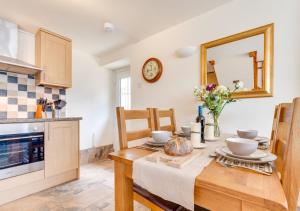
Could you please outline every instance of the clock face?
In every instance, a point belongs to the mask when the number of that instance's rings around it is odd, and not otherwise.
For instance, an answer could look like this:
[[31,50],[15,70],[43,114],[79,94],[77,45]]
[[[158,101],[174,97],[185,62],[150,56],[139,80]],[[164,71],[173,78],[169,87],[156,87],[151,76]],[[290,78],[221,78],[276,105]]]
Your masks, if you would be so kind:
[[161,63],[158,59],[152,58],[146,61],[143,67],[142,73],[145,80],[149,82],[153,82],[157,81],[160,77],[162,73],[162,67]]

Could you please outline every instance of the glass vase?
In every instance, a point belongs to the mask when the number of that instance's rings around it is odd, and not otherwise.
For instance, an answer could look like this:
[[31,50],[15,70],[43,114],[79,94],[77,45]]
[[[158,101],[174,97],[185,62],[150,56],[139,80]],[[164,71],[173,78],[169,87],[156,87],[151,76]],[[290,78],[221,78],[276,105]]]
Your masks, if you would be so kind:
[[217,115],[213,115],[214,125],[214,137],[220,137],[221,134],[218,121],[218,116]]

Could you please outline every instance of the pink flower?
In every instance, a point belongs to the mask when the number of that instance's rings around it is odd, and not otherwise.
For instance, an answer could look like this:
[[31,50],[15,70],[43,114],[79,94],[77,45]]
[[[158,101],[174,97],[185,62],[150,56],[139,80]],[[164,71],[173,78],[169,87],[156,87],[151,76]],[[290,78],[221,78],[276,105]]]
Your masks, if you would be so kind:
[[207,92],[208,91],[211,91],[215,89],[216,88],[216,84],[208,84],[206,87]]

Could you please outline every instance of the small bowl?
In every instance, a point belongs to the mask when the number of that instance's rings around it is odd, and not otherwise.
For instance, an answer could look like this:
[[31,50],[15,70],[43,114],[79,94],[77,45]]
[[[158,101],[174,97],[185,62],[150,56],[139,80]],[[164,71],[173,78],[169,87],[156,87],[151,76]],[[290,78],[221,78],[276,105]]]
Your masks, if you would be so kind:
[[186,136],[190,136],[191,132],[191,127],[189,126],[182,126],[181,129],[184,135]]
[[155,142],[164,143],[168,141],[169,139],[170,141],[171,136],[171,132],[167,131],[152,131],[152,137]]
[[257,150],[258,144],[259,143],[255,141],[250,139],[238,138],[227,138],[226,141],[226,143],[230,151],[234,154],[243,156],[247,156],[253,153]]
[[239,129],[241,130],[237,130],[237,133],[240,138],[251,139],[253,139],[257,137],[258,135],[258,131],[256,130],[245,130]]

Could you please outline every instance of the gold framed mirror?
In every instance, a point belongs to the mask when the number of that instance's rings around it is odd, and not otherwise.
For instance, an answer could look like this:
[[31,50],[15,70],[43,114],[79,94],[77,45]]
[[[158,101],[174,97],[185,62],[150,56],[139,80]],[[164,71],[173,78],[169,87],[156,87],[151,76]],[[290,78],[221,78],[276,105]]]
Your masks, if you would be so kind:
[[201,84],[206,85],[212,83],[219,85],[223,85],[228,87],[233,88],[235,82],[242,81],[244,85],[243,88],[234,93],[234,98],[248,98],[269,97],[273,96],[273,72],[274,30],[274,24],[270,24],[253,29],[233,35],[202,44],[201,47]]

